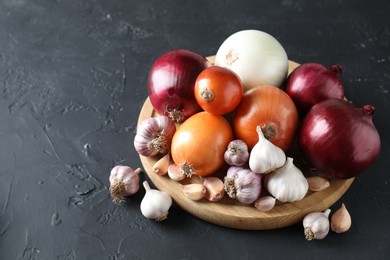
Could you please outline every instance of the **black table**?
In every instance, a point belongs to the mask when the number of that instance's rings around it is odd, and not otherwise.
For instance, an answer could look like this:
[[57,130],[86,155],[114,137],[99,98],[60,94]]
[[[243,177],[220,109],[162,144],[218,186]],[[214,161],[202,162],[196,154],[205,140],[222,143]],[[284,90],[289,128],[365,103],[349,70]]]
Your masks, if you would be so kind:
[[[390,256],[390,180],[388,167],[390,152],[389,132],[390,32],[389,21],[390,5],[388,1],[302,1],[156,1],[89,1],[1,0],[0,8],[0,259],[250,259],[273,258],[384,259]],[[115,164],[142,166],[133,145],[138,114],[147,95],[147,75],[152,62],[164,52],[179,48],[189,49],[206,56],[215,54],[223,40],[233,33],[244,29],[258,29],[274,35],[284,46],[291,60],[299,62],[318,62],[326,65],[341,64],[345,70],[342,77],[347,97],[357,105],[373,104],[376,108],[374,122],[380,132],[382,143],[381,153],[375,164],[359,176],[348,191],[332,208],[337,209],[343,201],[352,215],[353,225],[347,233],[338,235],[332,232],[322,241],[305,241],[301,224],[281,229],[264,231],[241,231],[213,225],[193,217],[174,205],[168,219],[162,223],[147,220],[140,214],[139,205],[144,193],[143,188],[121,205],[112,204],[108,191],[110,170]],[[147,179],[146,174],[141,174],[141,180]]]

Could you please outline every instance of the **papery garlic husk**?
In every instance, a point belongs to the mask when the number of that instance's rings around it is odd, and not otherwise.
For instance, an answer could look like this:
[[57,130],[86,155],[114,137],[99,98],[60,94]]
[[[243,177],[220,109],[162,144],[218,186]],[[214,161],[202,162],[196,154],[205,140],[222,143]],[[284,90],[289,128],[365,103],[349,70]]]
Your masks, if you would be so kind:
[[109,190],[114,203],[120,203],[124,201],[125,197],[135,194],[139,189],[139,174],[141,171],[140,167],[135,170],[128,166],[117,165],[111,170],[109,179],[110,183],[110,187]]
[[268,192],[278,200],[282,202],[291,202],[298,201],[303,199],[307,193],[308,189],[308,183],[305,177],[299,168],[298,168],[293,164],[293,160],[291,157],[287,157],[286,163],[280,168],[269,174],[265,175],[265,182]]
[[160,158],[153,166],[153,172],[159,175],[163,175],[167,174],[169,165],[170,165],[170,155],[168,152],[167,154]]
[[190,199],[195,201],[203,198],[207,191],[203,184],[194,183],[190,184],[180,185],[185,196]]
[[208,200],[212,202],[214,202],[218,201],[222,199],[225,193],[224,186],[224,182],[220,179],[217,177],[204,177],[206,178],[202,178],[202,182],[203,186],[207,189],[206,193],[204,197]]
[[306,215],[303,220],[303,224],[305,237],[308,241],[310,241],[314,239],[319,240],[325,238],[327,234],[328,234],[330,229],[329,214],[331,210],[329,209],[328,209],[323,212],[313,212]]
[[266,174],[271,172],[278,168],[282,167],[286,160],[286,156],[283,150],[277,146],[272,143],[264,137],[264,135],[260,126],[257,126],[256,130],[259,136],[259,140],[255,146],[251,149],[249,160],[249,166],[252,171],[256,173],[262,174]]
[[246,143],[242,140],[237,139],[230,142],[224,154],[224,158],[226,163],[232,166],[242,166],[248,162],[249,156],[248,147]]
[[151,189],[147,181],[143,181],[143,185],[146,191],[145,195],[141,202],[140,208],[142,213],[145,217],[149,219],[153,219],[157,221],[162,221],[166,219],[168,215],[170,206],[172,205],[172,198],[168,193],[154,189]]
[[224,179],[224,187],[225,191],[229,196],[230,198],[235,199],[239,201],[244,204],[251,204],[257,200],[260,195],[261,191],[261,175],[255,173],[249,169],[241,167],[235,166],[231,166],[228,170],[226,175]]
[[310,191],[320,191],[324,190],[330,186],[330,183],[328,179],[318,176],[310,176],[312,177],[307,177],[306,179],[308,182],[308,186]]
[[271,196],[264,196],[255,201],[254,206],[259,210],[263,212],[266,212],[274,208],[274,207],[276,203],[276,198],[275,198]]
[[344,203],[342,203],[341,207],[336,211],[334,213],[331,218],[331,230],[337,233],[343,233],[349,230],[352,224],[351,217],[347,209],[346,208]]
[[169,178],[175,181],[180,181],[186,178],[187,176],[182,172],[180,167],[179,166],[175,164],[170,164],[168,168],[168,174]]
[[168,117],[164,116],[160,116],[158,117],[153,117],[144,119],[140,124],[137,129],[137,133],[134,140],[134,146],[137,152],[141,155],[148,157],[153,156],[159,154],[157,153],[165,154],[170,151],[171,141],[176,130],[176,126]]

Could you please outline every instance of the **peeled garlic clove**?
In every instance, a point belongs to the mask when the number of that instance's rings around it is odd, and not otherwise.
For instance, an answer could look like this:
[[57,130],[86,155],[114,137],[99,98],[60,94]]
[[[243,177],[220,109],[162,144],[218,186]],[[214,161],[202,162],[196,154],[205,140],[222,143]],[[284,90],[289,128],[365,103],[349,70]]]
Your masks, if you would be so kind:
[[313,240],[314,239],[319,240],[325,238],[326,236],[329,232],[330,227],[329,216],[331,210],[329,209],[328,209],[323,212],[313,212],[308,214],[304,217],[303,222],[305,238],[309,241]]
[[283,150],[265,138],[260,126],[257,126],[256,130],[258,134],[259,139],[257,143],[252,149],[250,153],[249,162],[249,166],[252,171],[256,173],[262,174],[266,174],[271,172],[278,168],[282,167],[286,160],[286,156]]
[[269,211],[269,210],[273,209],[276,203],[276,198],[275,198],[271,196],[263,196],[256,201],[254,205],[257,209],[263,212]]
[[314,176],[310,177],[307,177],[306,179],[308,183],[308,189],[311,191],[320,191],[324,190],[330,186],[330,183],[328,179],[318,176]]
[[172,199],[168,193],[155,189],[151,189],[147,181],[143,181],[143,185],[146,191],[145,195],[141,202],[140,208],[142,213],[145,217],[149,219],[153,219],[157,221],[162,221],[166,219],[169,212],[168,211],[172,204]]
[[168,168],[168,175],[172,180],[176,181],[180,181],[186,178],[186,175],[181,171],[180,167],[175,164],[170,164]]
[[159,175],[163,175],[167,174],[169,165],[170,165],[170,154],[168,153],[162,157],[154,164],[153,168],[153,172]]
[[141,171],[140,167],[134,170],[130,167],[126,166],[118,165],[111,170],[109,179],[110,185],[109,191],[114,203],[120,203],[124,201],[125,197],[135,194],[139,189],[139,174]]
[[208,200],[214,202],[219,201],[223,197],[225,192],[224,188],[224,184],[222,180],[216,177],[205,177],[207,178],[203,178],[202,183],[203,185],[206,189],[206,193],[204,197]]
[[332,215],[331,220],[331,230],[337,233],[341,233],[345,232],[349,230],[351,226],[351,217],[347,209],[346,208],[344,203],[342,203],[341,207]]
[[194,201],[202,199],[206,193],[207,189],[201,184],[194,183],[192,184],[181,185],[182,190],[186,197]]

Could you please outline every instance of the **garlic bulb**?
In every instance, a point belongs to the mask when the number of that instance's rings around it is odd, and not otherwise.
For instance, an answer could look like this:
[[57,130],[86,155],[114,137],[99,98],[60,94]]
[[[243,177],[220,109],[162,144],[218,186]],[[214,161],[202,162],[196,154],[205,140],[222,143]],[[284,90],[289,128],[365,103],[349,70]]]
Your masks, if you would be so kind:
[[329,232],[330,226],[329,217],[330,209],[328,209],[323,212],[313,212],[308,214],[304,217],[303,222],[305,238],[310,241],[311,240],[315,239],[319,240],[325,238],[326,236]]
[[165,154],[170,151],[170,146],[173,135],[176,130],[176,126],[168,117],[164,116],[157,117],[147,118],[142,121],[137,129],[137,133],[134,140],[134,146],[137,152],[141,155],[149,157],[149,156],[153,156],[159,153]]
[[291,202],[298,201],[304,198],[308,190],[308,183],[305,177],[301,171],[293,164],[293,160],[291,157],[287,157],[286,163],[280,168],[276,170],[272,173],[266,175],[265,178],[266,187],[270,194],[280,201],[283,202]]
[[350,228],[352,223],[350,214],[346,208],[344,203],[342,203],[341,207],[332,215],[331,220],[331,228],[334,232],[338,233],[342,233],[348,231]]
[[149,219],[153,219],[157,221],[162,221],[166,219],[169,212],[168,211],[172,204],[172,199],[170,195],[165,192],[154,189],[151,189],[147,181],[143,181],[143,185],[146,191],[145,195],[141,202],[140,208],[142,213],[145,217]]
[[139,174],[141,171],[140,167],[135,170],[128,166],[124,166],[118,165],[111,170],[109,179],[110,183],[110,187],[109,190],[114,203],[119,203],[124,201],[125,197],[135,194],[139,189]]
[[256,173],[262,174],[266,174],[273,171],[278,168],[284,165],[286,160],[286,156],[283,150],[275,145],[265,138],[260,126],[257,126],[256,130],[258,134],[259,140],[256,144],[251,151],[249,159],[249,166],[252,171]]
[[234,166],[242,166],[246,163],[248,162],[249,156],[248,147],[244,141],[240,140],[234,140],[229,143],[229,144],[224,154],[224,158],[227,164]]
[[224,188],[229,197],[233,199],[237,199],[239,201],[244,204],[250,204],[257,200],[260,195],[261,191],[261,175],[255,173],[248,169],[242,167],[232,166],[228,170],[226,175],[224,179]]

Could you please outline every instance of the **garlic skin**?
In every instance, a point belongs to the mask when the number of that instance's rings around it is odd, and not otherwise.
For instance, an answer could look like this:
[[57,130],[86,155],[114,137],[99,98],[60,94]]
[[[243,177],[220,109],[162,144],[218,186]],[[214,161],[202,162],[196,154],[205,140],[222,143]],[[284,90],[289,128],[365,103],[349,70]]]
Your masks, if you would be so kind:
[[265,175],[265,179],[266,187],[270,194],[278,200],[282,202],[292,202],[302,200],[308,192],[308,183],[305,177],[301,171],[293,164],[293,160],[291,157],[287,157],[286,163],[280,168],[269,174]]
[[344,203],[342,203],[341,207],[337,210],[335,212],[332,216],[331,219],[331,230],[337,233],[343,233],[349,230],[352,224],[351,217],[347,209],[346,208]]
[[109,179],[110,183],[110,187],[109,189],[112,199],[114,203],[120,203],[124,201],[125,197],[135,194],[139,189],[139,174],[141,171],[140,167],[135,170],[128,166],[117,165],[111,170]]
[[137,129],[137,133],[134,140],[134,146],[136,151],[141,155],[148,157],[153,156],[159,153],[164,154],[170,151],[170,147],[171,141],[176,130],[176,126],[168,117],[164,116],[160,116],[158,117],[153,117],[144,119],[140,124]]
[[271,196],[265,196],[261,197],[257,200],[256,201],[254,205],[257,209],[263,212],[266,212],[274,208],[274,207],[276,203],[276,198],[275,198]]
[[250,170],[242,167],[232,166],[228,170],[226,175],[224,179],[224,188],[229,197],[233,199],[237,199],[239,201],[244,204],[250,204],[256,201],[260,195],[261,191],[261,175],[257,174]]
[[238,139],[230,142],[224,154],[224,158],[226,163],[232,166],[242,166],[246,163],[248,162],[249,156],[248,148],[247,144],[243,141]]
[[157,221],[162,221],[166,219],[169,212],[168,211],[172,204],[172,199],[170,195],[165,192],[154,189],[151,189],[147,181],[143,181],[143,185],[146,191],[145,195],[141,202],[140,207],[142,213],[145,217],[149,219],[153,219]]
[[331,210],[329,209],[328,209],[323,212],[313,212],[306,215],[303,220],[303,224],[305,237],[308,241],[310,241],[314,239],[319,240],[325,238],[329,232],[330,228],[329,215]]
[[251,149],[249,160],[249,166],[252,171],[256,173],[262,174],[266,174],[271,172],[278,168],[282,167],[286,161],[286,156],[283,150],[277,146],[272,143],[264,137],[264,135],[260,126],[257,126],[256,130],[259,136],[259,140],[255,146]]

